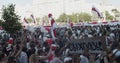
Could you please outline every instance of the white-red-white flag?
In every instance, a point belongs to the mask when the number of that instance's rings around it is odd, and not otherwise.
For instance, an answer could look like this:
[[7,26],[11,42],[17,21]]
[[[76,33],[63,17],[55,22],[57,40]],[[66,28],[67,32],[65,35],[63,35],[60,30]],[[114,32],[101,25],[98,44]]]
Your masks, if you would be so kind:
[[100,18],[103,18],[102,14],[101,14],[97,8],[93,6],[92,8],[92,12],[96,14],[98,14],[96,15]]
[[33,14],[31,14],[31,16],[33,23],[36,23],[36,21]]

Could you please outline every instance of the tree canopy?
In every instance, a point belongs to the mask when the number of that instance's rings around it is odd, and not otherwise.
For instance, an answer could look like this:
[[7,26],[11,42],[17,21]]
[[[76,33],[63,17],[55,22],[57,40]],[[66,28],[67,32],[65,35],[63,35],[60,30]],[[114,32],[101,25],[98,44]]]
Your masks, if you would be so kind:
[[114,15],[113,17],[108,11],[105,11],[106,19],[109,20],[113,20],[114,19]]
[[22,26],[20,22],[19,23],[20,19],[20,16],[15,13],[15,5],[14,4],[10,4],[6,6],[3,6],[2,11],[2,21],[3,19],[2,25],[3,29],[9,33],[14,33],[22,28]]
[[116,19],[120,18],[120,11],[116,9],[112,9],[111,11],[113,12]]
[[79,22],[79,20],[86,21],[91,21],[91,17],[93,17],[88,13],[74,13],[70,15],[68,15],[64,13],[63,14],[62,13],[56,21],[62,22],[66,22],[66,21],[68,17],[71,21],[77,23],[75,22]]

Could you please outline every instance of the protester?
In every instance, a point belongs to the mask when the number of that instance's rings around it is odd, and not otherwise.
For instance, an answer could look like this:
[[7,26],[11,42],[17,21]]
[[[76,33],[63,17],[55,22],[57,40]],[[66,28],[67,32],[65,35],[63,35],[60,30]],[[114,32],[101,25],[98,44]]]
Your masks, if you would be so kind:
[[[61,28],[57,28],[53,30],[56,31],[56,35],[54,41],[52,38],[50,31],[42,30],[38,27],[37,29],[36,27],[34,32],[32,32],[29,30],[22,30],[18,31],[15,33],[16,37],[13,37],[9,35],[10,34],[5,32],[1,35],[0,46],[0,63],[36,63],[71,63],[75,61],[74,56],[73,58],[74,54],[75,54],[79,56],[79,63],[114,63],[112,62],[120,63],[119,58],[120,60],[119,53],[119,45],[118,45],[120,41],[120,28],[119,30],[120,25],[99,25],[95,26],[75,26],[68,28],[63,27]],[[89,53],[89,50],[85,51],[82,53],[71,53],[71,48],[73,51],[77,51],[81,48],[76,45],[76,44],[72,47],[66,46],[66,44],[70,45],[70,41],[80,39],[89,38],[93,38],[95,37],[105,37],[106,40],[105,45],[108,49],[103,52],[105,53]],[[54,48],[50,47],[54,44],[58,48],[52,47]],[[66,51],[69,50],[69,52],[67,55]],[[79,47],[76,49],[74,48]]]

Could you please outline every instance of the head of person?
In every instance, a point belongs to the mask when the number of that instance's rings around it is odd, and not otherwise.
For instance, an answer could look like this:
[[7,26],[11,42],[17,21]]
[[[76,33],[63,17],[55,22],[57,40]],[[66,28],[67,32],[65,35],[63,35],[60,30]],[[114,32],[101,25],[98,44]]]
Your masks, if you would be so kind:
[[51,12],[50,14],[49,12],[48,17],[51,18],[52,16]]
[[35,42],[31,42],[30,45],[31,49],[34,49],[35,47]]

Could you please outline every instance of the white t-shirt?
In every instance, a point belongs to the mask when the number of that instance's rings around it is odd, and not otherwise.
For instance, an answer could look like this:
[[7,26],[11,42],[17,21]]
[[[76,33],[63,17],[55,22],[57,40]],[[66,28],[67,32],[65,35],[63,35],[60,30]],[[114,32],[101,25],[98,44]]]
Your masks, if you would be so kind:
[[89,63],[89,62],[88,58],[82,55],[80,55],[80,60],[81,58],[80,63]]

